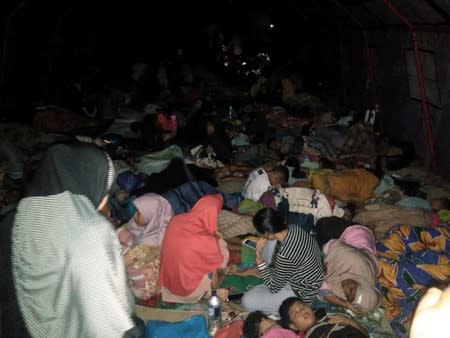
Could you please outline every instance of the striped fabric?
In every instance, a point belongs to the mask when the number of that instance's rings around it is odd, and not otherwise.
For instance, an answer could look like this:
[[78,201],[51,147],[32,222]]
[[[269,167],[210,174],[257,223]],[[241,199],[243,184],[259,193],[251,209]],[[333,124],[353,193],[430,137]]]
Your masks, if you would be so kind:
[[30,334],[34,337],[62,337],[69,338],[90,337],[121,337],[134,326],[131,316],[134,305],[127,285],[126,274],[119,241],[110,222],[96,210],[92,203],[87,197],[66,192],[55,195],[25,198],[19,203],[12,234],[12,269],[19,306]]
[[321,257],[320,249],[315,239],[311,236],[298,225],[293,224],[288,227],[288,234],[282,243],[278,242],[274,252],[272,262],[269,267],[264,263],[258,265],[259,270],[265,284],[272,293],[277,293],[288,283],[291,285],[292,289],[299,299],[306,303],[310,303],[316,299],[319,289],[322,284],[325,272]]

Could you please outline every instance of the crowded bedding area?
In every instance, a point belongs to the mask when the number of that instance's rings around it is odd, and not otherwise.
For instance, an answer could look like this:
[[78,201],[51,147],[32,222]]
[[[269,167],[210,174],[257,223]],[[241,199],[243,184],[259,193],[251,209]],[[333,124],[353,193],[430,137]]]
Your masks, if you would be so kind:
[[403,337],[408,337],[417,303],[431,286],[445,285],[450,275],[449,255],[450,185],[411,157],[410,144],[391,144],[362,111],[331,110],[320,99],[295,87],[295,77],[286,76],[272,90],[263,75],[240,87],[227,88],[210,74],[195,82],[185,82],[176,91],[162,81],[159,96],[152,102],[120,100],[120,109],[110,118],[99,121],[56,106],[40,107],[31,124],[1,124],[0,156],[3,281],[5,296],[2,300],[2,329],[13,330],[21,337],[141,337],[153,324],[135,316],[135,306],[162,310],[205,311],[213,289],[222,301],[222,326],[213,337],[326,337]]

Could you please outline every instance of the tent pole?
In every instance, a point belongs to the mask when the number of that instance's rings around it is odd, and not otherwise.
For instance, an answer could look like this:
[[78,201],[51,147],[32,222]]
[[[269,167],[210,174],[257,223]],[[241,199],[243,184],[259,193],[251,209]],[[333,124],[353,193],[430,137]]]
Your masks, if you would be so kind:
[[437,168],[437,163],[434,143],[432,130],[431,117],[429,106],[426,96],[425,82],[422,64],[420,57],[419,48],[418,46],[416,30],[413,24],[412,24],[404,17],[400,13],[388,0],[384,0],[385,5],[408,27],[412,35],[413,48],[414,52],[415,60],[415,64],[418,77],[420,95],[421,99],[421,106],[422,106],[424,122],[426,130],[429,150],[432,168],[436,170]]

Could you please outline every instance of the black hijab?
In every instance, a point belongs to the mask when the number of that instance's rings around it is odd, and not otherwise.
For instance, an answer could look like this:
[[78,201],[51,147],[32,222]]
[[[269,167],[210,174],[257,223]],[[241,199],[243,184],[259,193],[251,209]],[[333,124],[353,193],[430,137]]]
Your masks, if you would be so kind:
[[102,199],[108,192],[115,178],[113,165],[111,160],[108,155],[94,145],[82,143],[76,143],[72,144],[59,144],[51,146],[42,159],[30,185],[27,190],[26,197],[48,196],[59,194],[63,192],[68,191],[74,194],[86,196],[91,200],[95,207],[99,205]]

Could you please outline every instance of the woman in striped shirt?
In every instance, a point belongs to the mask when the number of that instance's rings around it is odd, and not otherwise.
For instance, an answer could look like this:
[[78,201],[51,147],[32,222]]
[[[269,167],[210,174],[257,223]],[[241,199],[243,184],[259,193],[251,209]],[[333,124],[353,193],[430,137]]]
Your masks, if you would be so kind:
[[242,299],[242,304],[246,310],[251,311],[260,310],[264,312],[276,312],[284,299],[295,296],[305,303],[310,303],[315,299],[322,284],[325,272],[319,247],[315,239],[302,229],[301,225],[293,224],[287,225],[278,212],[270,208],[264,208],[257,213],[253,220],[253,224],[262,237],[257,243],[256,252],[256,262],[258,271],[264,282],[245,293]]

